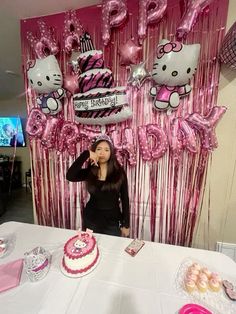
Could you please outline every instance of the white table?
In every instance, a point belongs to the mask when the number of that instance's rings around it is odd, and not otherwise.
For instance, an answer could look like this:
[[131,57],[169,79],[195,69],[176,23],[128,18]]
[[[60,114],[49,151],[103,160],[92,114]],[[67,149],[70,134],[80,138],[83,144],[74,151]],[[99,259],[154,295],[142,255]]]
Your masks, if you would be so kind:
[[96,236],[101,254],[101,259],[99,264],[93,272],[81,278],[75,279],[68,278],[61,273],[59,266],[62,255],[63,245],[71,236],[75,235],[75,231],[13,222],[8,222],[0,225],[0,236],[12,232],[16,233],[16,243],[15,248],[10,255],[0,259],[1,264],[23,257],[24,253],[39,245],[53,253],[52,263],[49,273],[43,280],[33,283],[27,280],[26,274],[22,275],[22,281],[19,287],[0,293],[0,313],[7,314],[14,314],[18,313],[25,314],[58,314],[62,313],[77,314],[155,314],[171,314],[178,313],[178,309],[183,305],[191,301],[181,290],[176,289],[176,278],[181,264],[188,258],[199,261],[216,271],[231,279],[236,283],[236,264],[229,258],[221,253],[148,242],[134,258],[124,252],[125,247],[130,243],[131,239],[115,237],[97,234]]

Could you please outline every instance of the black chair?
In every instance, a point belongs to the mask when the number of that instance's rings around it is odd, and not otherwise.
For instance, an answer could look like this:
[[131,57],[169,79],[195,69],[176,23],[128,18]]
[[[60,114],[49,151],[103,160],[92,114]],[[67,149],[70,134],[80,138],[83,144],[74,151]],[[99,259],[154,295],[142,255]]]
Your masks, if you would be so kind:
[[29,169],[29,170],[25,172],[25,180],[26,192],[28,187],[29,186],[31,192],[32,188],[31,181],[31,169]]

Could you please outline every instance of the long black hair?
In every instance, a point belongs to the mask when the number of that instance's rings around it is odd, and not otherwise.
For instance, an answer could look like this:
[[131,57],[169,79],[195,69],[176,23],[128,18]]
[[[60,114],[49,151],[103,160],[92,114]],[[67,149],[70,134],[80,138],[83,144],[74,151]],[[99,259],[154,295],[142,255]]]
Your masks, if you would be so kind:
[[[106,179],[103,184],[101,188],[102,191],[114,190],[119,191],[122,184],[126,177],[125,171],[118,161],[116,155],[114,146],[108,141],[107,141],[103,139],[102,140],[96,141],[91,147],[91,151],[95,152],[96,149],[99,144],[104,141],[109,145],[110,149],[110,157],[107,163],[107,172]],[[87,187],[89,192],[92,193],[95,191],[98,185],[98,177],[99,167],[91,165],[88,166],[89,170],[90,169],[87,181]]]

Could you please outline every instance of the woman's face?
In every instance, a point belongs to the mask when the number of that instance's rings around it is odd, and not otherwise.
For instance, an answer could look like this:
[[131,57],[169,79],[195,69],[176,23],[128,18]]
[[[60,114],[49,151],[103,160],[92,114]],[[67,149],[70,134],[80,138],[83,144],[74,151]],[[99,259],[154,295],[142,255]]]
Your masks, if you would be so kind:
[[111,153],[110,147],[109,144],[105,141],[101,141],[103,142],[100,142],[97,146],[95,150],[95,152],[97,155],[99,159],[100,160],[98,160],[101,165],[101,163],[105,163],[110,159]]

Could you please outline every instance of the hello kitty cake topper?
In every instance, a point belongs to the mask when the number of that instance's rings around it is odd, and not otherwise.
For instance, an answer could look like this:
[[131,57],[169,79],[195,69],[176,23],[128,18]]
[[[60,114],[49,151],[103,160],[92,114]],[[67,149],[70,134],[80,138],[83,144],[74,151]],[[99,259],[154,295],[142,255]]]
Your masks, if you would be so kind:
[[79,240],[83,239],[83,234],[88,234],[89,238],[91,238],[93,233],[93,230],[87,228],[85,232],[81,231],[81,228],[79,228],[77,234],[78,239],[81,239]]
[[198,59],[200,51],[200,44],[186,45],[179,42],[171,42],[165,39],[160,42],[157,48],[157,52],[153,67],[152,77],[155,83],[155,86],[151,88],[150,93],[154,98],[154,107],[159,110],[175,110],[179,107],[180,98],[188,95],[191,91],[190,81],[196,71]]
[[87,228],[86,231],[87,235],[88,233],[89,238],[92,238],[93,234],[93,230]]
[[81,231],[80,227],[79,229],[76,236],[72,239],[74,239],[70,249],[71,251],[71,253],[78,254],[76,253],[82,254],[84,251],[84,249],[87,249],[90,244],[89,245],[89,240],[92,238],[93,234],[93,230],[91,230],[87,228],[85,232]]

